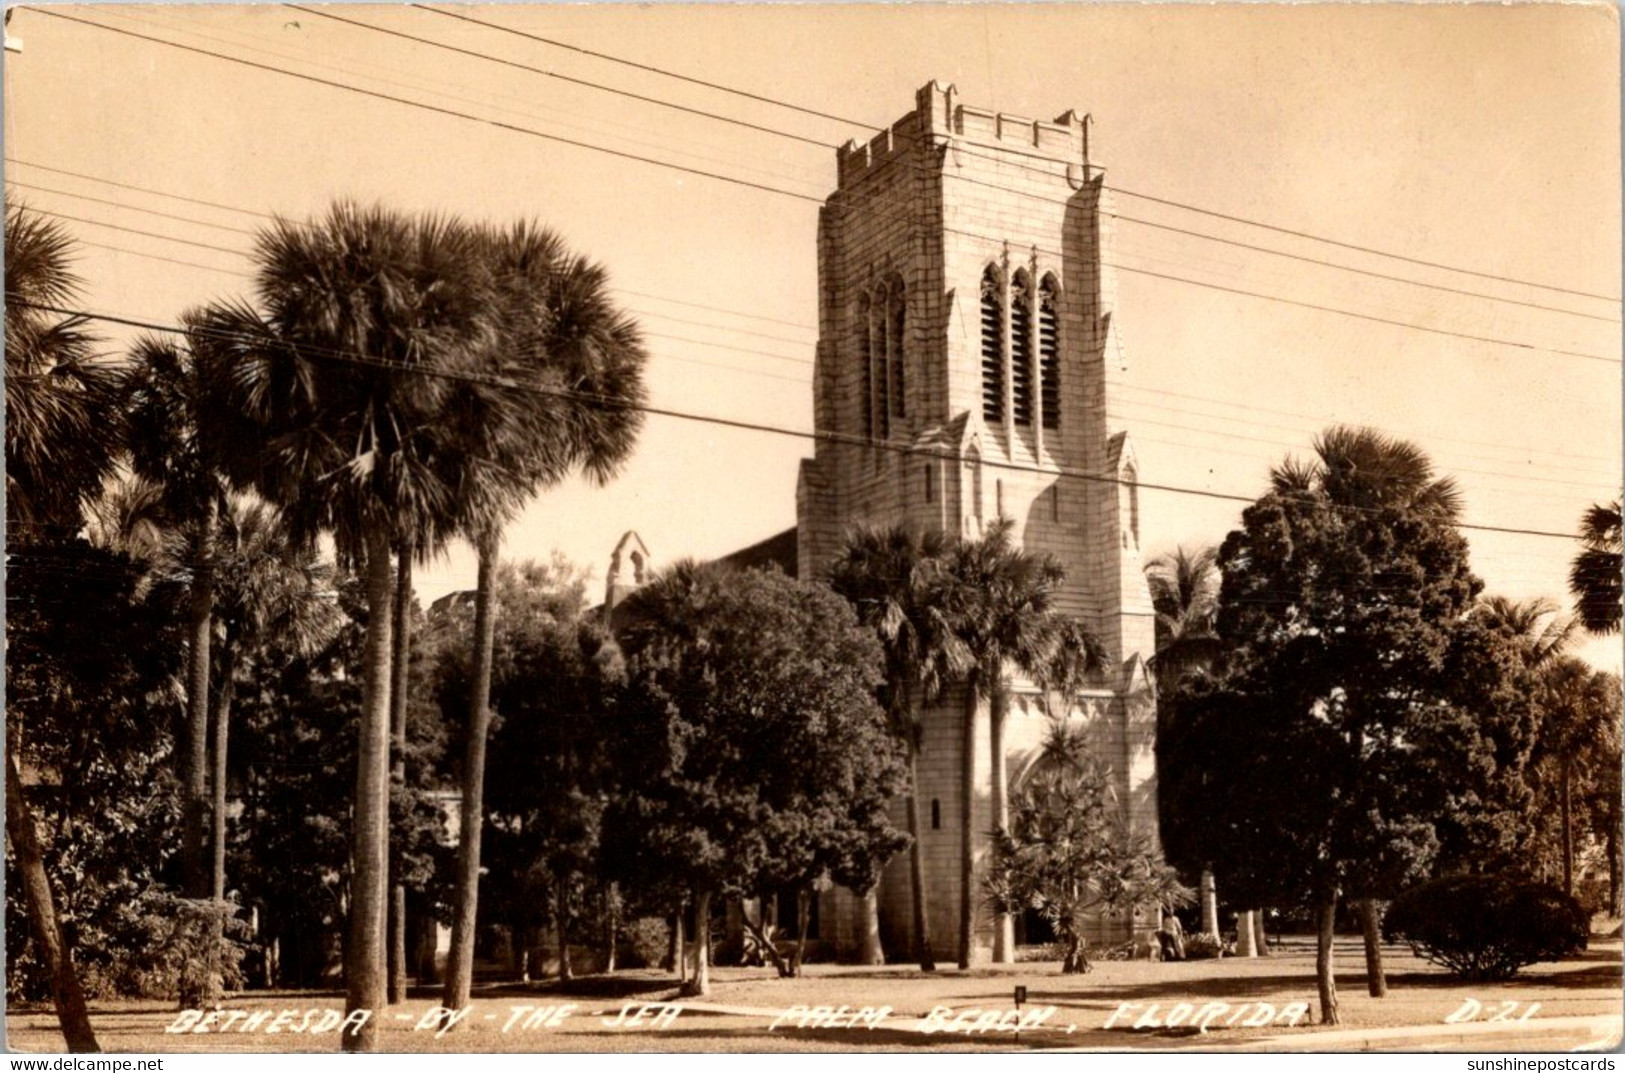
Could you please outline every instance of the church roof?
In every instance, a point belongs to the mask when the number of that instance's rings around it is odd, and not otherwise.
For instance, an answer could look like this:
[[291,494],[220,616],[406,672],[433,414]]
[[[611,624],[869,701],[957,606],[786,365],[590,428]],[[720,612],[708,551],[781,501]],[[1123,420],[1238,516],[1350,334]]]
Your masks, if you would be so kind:
[[797,577],[798,561],[798,544],[797,529],[792,527],[784,531],[759,542],[720,558],[717,562],[739,568],[760,568],[776,564],[788,577]]

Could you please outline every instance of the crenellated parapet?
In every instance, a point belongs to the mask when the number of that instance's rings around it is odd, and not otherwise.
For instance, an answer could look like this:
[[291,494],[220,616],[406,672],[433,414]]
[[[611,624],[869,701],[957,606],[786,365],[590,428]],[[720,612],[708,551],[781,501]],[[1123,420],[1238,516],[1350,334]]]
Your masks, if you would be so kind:
[[1089,174],[1092,118],[1070,109],[1051,122],[960,104],[955,86],[932,81],[917,92],[915,109],[865,142],[850,141],[837,149],[837,189],[844,189],[871,176],[888,165],[907,158],[923,143],[931,147],[972,148],[979,146],[1028,152],[1038,158],[1068,165],[1069,175],[1079,182]]

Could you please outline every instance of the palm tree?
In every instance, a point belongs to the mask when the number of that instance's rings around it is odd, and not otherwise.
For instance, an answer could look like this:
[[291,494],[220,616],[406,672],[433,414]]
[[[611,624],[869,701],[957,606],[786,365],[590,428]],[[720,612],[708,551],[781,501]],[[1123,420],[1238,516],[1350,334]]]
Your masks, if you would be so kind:
[[502,528],[524,498],[580,470],[599,483],[610,480],[630,455],[642,422],[644,348],[637,325],[610,301],[607,270],[584,258],[565,256],[562,240],[545,228],[522,220],[503,233],[486,233],[482,243],[494,277],[500,328],[487,354],[483,374],[520,385],[525,391],[482,391],[454,410],[463,420],[448,440],[470,463],[460,467],[465,532],[479,553],[469,725],[463,775],[457,885],[443,1005],[456,1009],[467,1005],[472,980],[474,931],[477,919],[480,834],[484,819],[483,786],[495,624],[492,592]]
[[1498,595],[1490,595],[1482,598],[1473,611],[1490,627],[1508,634],[1518,640],[1526,664],[1532,669],[1539,669],[1561,654],[1573,636],[1576,620],[1563,615],[1555,603],[1545,597],[1519,601]]
[[217,906],[224,906],[226,893],[227,779],[230,718],[238,666],[274,636],[293,653],[312,654],[330,640],[340,626],[340,612],[332,597],[333,571],[310,547],[291,544],[274,508],[253,498],[234,495],[221,516],[215,564],[215,619],[217,634],[216,688],[212,706],[212,838],[213,860],[211,894]]
[[[229,491],[223,475],[232,437],[191,348],[177,342],[148,338],[139,339],[131,352],[135,363],[125,382],[123,407],[128,419],[131,469],[157,497],[151,508],[184,548],[176,564],[187,593],[187,722],[181,774],[184,791],[182,857],[185,894],[194,899],[208,898],[211,889],[205,860],[206,820],[210,810],[208,746],[216,536]],[[189,1005],[196,996],[182,996]]]
[[[92,360],[95,341],[83,331],[83,317],[56,314],[43,307],[67,308],[77,299],[81,281],[69,270],[74,251],[65,230],[18,207],[7,207],[4,251],[5,333],[6,518],[9,544],[34,544],[75,534],[81,524],[83,507],[95,498],[123,445],[123,429],[117,406],[117,374]],[[38,955],[50,975],[53,1004],[70,1052],[99,1051],[45,868],[33,810],[24,791],[16,737],[11,735],[6,752],[6,832],[19,869],[30,928]]]
[[1216,629],[1220,587],[1216,548],[1206,547],[1193,550],[1183,546],[1153,559],[1144,567],[1156,617],[1156,651],[1151,661],[1160,698],[1171,698],[1180,679],[1191,673],[1210,673],[1217,668],[1222,651]]
[[1593,505],[1582,519],[1580,536],[1582,548],[1573,561],[1570,574],[1570,590],[1576,601],[1576,609],[1586,630],[1598,634],[1612,634],[1620,629],[1622,608],[1622,553],[1625,549],[1625,540],[1622,536],[1621,501],[1617,499],[1608,505]]
[[61,226],[14,205],[7,208],[4,263],[5,309],[6,510],[9,541],[31,542],[50,536],[71,536],[79,529],[84,509],[96,498],[124,445],[124,425],[118,404],[119,378],[115,369],[94,360],[95,338],[85,332],[86,317],[53,312],[76,302],[82,282],[70,269],[74,256],[71,238]]
[[[1155,612],[1156,651],[1150,663],[1158,691],[1158,736],[1177,733],[1173,717],[1173,708],[1178,684],[1188,676],[1213,673],[1219,666],[1223,650],[1216,631],[1220,586],[1216,548],[1208,547],[1191,550],[1181,546],[1150,561],[1145,569]],[[1202,932],[1215,934],[1219,931],[1216,891],[1212,865],[1203,867],[1199,882]],[[1158,778],[1158,789],[1171,786],[1167,780]]]
[[[462,378],[477,373],[496,336],[494,290],[481,245],[467,228],[341,203],[308,225],[279,219],[260,234],[256,245],[258,309],[245,303],[215,306],[197,320],[194,335],[207,342],[206,358],[246,449],[232,459],[232,475],[280,509],[291,540],[300,545],[330,533],[341,565],[355,567],[364,579],[368,615],[363,662],[363,697],[351,852],[349,937],[346,947],[346,1009],[380,1011],[385,1003],[385,934],[387,874],[393,551],[403,540],[434,549],[455,533],[466,517],[459,478],[449,474],[444,436]],[[343,1033],[345,1049],[373,1049],[377,1016],[356,1033]]]
[[[1574,869],[1573,792],[1576,773],[1582,774],[1595,763],[1599,742],[1607,741],[1611,724],[1617,723],[1615,680],[1574,656],[1558,655],[1541,667],[1541,723],[1531,761],[1540,768],[1556,767],[1561,840],[1561,856],[1564,890],[1572,894]],[[1606,766],[1617,768],[1619,752],[1603,749]]]
[[949,543],[940,532],[919,532],[900,525],[887,528],[861,528],[850,533],[830,570],[830,585],[854,607],[860,622],[875,631],[884,647],[886,679],[883,701],[892,733],[907,744],[910,781],[907,816],[909,834],[914,953],[922,971],[935,971],[927,908],[918,768],[922,736],[921,709],[939,699],[946,683],[968,669],[968,654],[947,617],[945,564]]
[[[962,777],[961,879],[959,967],[970,967],[974,924],[974,829],[973,820],[975,721],[980,702],[986,699],[990,707],[991,801],[995,829],[1008,829],[1008,809],[1003,735],[1012,668],[1039,679],[1053,658],[1056,622],[1051,612],[1053,599],[1065,575],[1061,565],[1050,556],[1031,556],[1013,544],[1013,520],[1000,517],[979,540],[962,542],[949,554],[947,573],[951,580],[950,620],[970,659],[964,682],[966,688]],[[996,918],[994,960],[1002,963],[1013,958],[1013,923],[1006,912]]]

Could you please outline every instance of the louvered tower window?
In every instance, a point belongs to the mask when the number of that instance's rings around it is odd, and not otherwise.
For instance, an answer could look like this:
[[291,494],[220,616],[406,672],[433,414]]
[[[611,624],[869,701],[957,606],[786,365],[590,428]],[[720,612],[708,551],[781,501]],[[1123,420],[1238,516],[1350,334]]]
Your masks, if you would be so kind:
[[1002,422],[1004,414],[1003,305],[999,275],[990,265],[984,273],[981,285],[981,307],[982,385],[984,420],[990,422]]
[[1010,299],[1011,339],[1011,370],[1014,423],[1019,426],[1031,426],[1033,407],[1032,329],[1032,294],[1029,280],[1025,272],[1018,271],[1012,283]]
[[890,408],[892,416],[899,418],[905,417],[906,311],[904,284],[900,278],[893,278],[888,297],[888,329],[890,380]]
[[1060,361],[1058,331],[1058,289],[1053,275],[1046,275],[1040,287],[1038,325],[1042,427],[1046,430],[1059,429],[1061,407],[1060,398]]

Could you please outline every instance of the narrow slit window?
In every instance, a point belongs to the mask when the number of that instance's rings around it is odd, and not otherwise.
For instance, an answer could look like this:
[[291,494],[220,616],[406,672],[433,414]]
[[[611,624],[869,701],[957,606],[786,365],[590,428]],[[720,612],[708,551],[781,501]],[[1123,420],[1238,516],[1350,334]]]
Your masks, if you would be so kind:
[[1060,354],[1058,328],[1058,289],[1053,275],[1046,275],[1040,289],[1038,335],[1040,370],[1041,411],[1042,427],[1047,430],[1059,429],[1061,408],[1060,397]]
[[888,330],[884,295],[882,291],[870,305],[870,331],[872,354],[873,385],[874,394],[871,400],[871,407],[876,416],[877,435],[882,439],[888,438],[890,430],[890,414],[887,396],[889,376],[887,368],[888,348]]
[[862,378],[863,434],[866,439],[874,439],[874,359],[870,323],[870,299],[866,294],[859,298],[857,318],[859,356]]
[[941,810],[940,799],[932,799],[931,806],[931,828],[934,830],[941,828]]
[[890,405],[892,417],[905,418],[906,312],[905,292],[902,281],[896,278],[892,285],[889,297],[888,309],[889,323]]
[[1004,315],[1000,281],[996,270],[990,266],[984,273],[981,286],[982,388],[984,419],[990,422],[1002,422],[1004,414],[1004,366],[1003,355]]
[[1018,272],[1012,284],[1010,294],[1012,403],[1014,423],[1019,426],[1032,425],[1033,403],[1032,334],[1031,288],[1026,273]]

